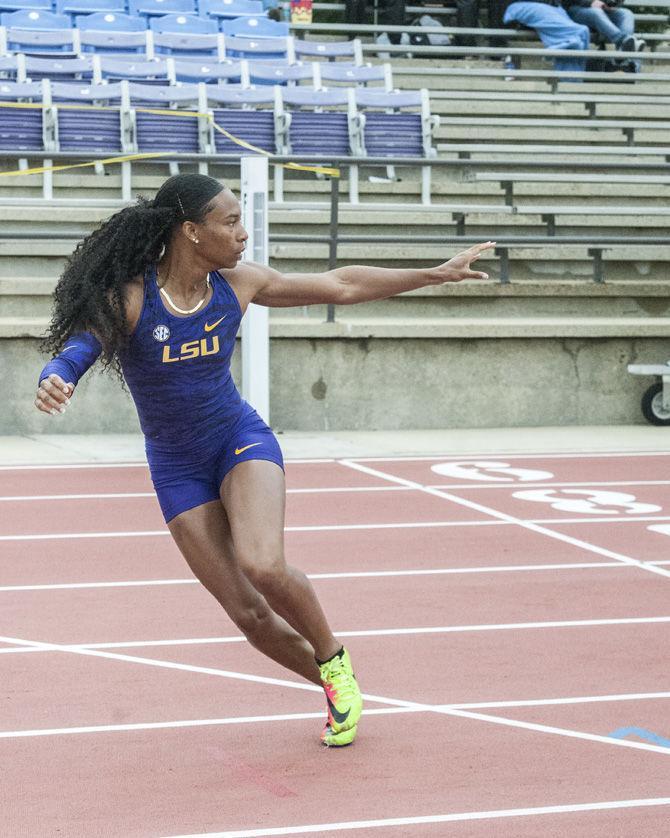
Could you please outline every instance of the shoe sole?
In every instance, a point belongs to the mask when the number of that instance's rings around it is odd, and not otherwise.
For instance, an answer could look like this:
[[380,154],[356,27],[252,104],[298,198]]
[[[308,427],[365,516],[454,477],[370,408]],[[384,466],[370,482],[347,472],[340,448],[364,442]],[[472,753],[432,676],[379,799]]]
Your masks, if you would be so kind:
[[357,724],[355,726],[345,731],[338,733],[323,731],[321,739],[321,744],[326,747],[345,747],[353,744],[357,734]]

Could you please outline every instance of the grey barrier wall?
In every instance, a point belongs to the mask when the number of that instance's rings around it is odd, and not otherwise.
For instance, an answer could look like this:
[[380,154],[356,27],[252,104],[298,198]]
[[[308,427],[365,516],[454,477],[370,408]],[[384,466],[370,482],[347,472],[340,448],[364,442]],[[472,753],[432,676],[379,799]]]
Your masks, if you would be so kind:
[[[639,409],[641,394],[652,381],[626,373],[627,363],[665,361],[670,352],[667,338],[509,337],[490,338],[362,337],[274,338],[271,342],[271,422],[276,429],[320,431],[342,430],[530,426],[555,426],[577,424],[625,424],[643,422]],[[7,393],[0,408],[0,434],[67,433],[128,433],[140,430],[130,397],[110,375],[92,370],[81,383],[65,416],[51,417],[39,413],[33,405],[37,377],[42,364],[35,338],[0,339],[0,374]],[[233,371],[239,382],[239,352],[235,353]]]

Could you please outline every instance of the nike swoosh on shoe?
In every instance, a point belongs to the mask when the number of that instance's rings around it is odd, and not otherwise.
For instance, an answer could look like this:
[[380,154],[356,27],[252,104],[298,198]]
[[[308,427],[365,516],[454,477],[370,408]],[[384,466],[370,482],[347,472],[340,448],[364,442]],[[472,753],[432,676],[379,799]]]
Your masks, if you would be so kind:
[[338,724],[344,724],[347,720],[350,713],[350,708],[344,713],[338,711],[328,696],[327,701],[330,713],[334,721]]

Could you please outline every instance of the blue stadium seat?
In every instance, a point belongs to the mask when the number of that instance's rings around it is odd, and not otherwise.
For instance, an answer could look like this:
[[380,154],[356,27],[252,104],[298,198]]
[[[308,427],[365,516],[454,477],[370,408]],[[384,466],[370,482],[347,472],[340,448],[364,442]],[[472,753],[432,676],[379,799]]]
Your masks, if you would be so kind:
[[203,147],[205,135],[209,137],[209,128],[204,121],[194,117],[167,115],[142,112],[141,105],[153,109],[164,109],[174,114],[174,108],[179,105],[185,106],[190,110],[198,109],[201,95],[198,85],[184,85],[177,87],[158,87],[130,83],[129,88],[131,103],[135,109],[137,148],[139,152],[168,151],[187,153],[196,153],[208,150]]
[[[231,134],[259,148],[271,153],[275,153],[274,98],[274,91],[272,87],[250,88],[230,85],[207,85],[207,102],[212,111],[215,122]],[[241,147],[215,129],[214,136],[215,153],[240,155]],[[242,153],[251,153],[248,149]]]
[[359,66],[340,62],[315,62],[321,80],[328,83],[337,82],[348,85],[365,86],[372,82],[381,82],[384,90],[391,91],[393,87],[391,65],[387,63],[376,65]]
[[89,85],[77,85],[70,83],[52,82],[51,87],[52,100],[56,107],[57,114],[59,147],[61,151],[89,151],[95,153],[116,153],[126,150],[123,140],[121,111],[116,110],[93,110],[69,109],[62,103],[118,106],[122,99],[121,84]]
[[91,57],[78,58],[60,57],[26,56],[25,63],[26,73],[31,80],[36,81],[43,78],[62,81],[69,79],[73,81],[78,80],[91,80],[93,76],[93,62]]
[[365,114],[364,127],[364,142],[366,155],[375,157],[392,156],[430,156],[430,149],[425,147],[424,119],[431,117],[425,110],[427,98],[419,91],[404,91],[384,92],[377,89],[364,89],[360,88],[355,91],[356,106]]
[[124,32],[111,29],[107,31],[95,29],[78,30],[82,52],[93,52],[103,54],[117,54],[130,55],[135,54],[139,57],[147,54],[147,30],[132,32]]
[[58,14],[49,11],[45,11],[37,9],[21,9],[21,10],[0,15],[0,22],[2,26],[28,30],[58,30],[69,29],[71,26],[71,20],[68,15]]
[[50,85],[51,97],[54,104],[65,103],[119,106],[123,98],[122,89],[122,83],[96,84],[53,81]]
[[146,24],[143,19],[130,15],[113,12],[100,12],[76,17],[76,25],[82,32],[88,30],[118,32],[142,32],[146,31]]
[[231,83],[241,83],[248,86],[249,82],[248,68],[242,66],[245,62],[226,61],[222,62],[213,61],[208,63],[189,61],[182,61],[175,59],[174,63],[175,77],[178,82]]
[[132,15],[139,15],[148,17],[153,16],[163,16],[169,14],[196,14],[196,5],[195,0],[129,0],[129,13]]
[[230,20],[223,20],[221,28],[225,35],[240,38],[242,37],[254,39],[259,38],[276,38],[287,37],[289,34],[288,23],[275,21],[265,17],[246,16]]
[[130,61],[112,56],[100,56],[100,69],[103,80],[112,81],[124,80],[146,82],[152,81],[157,84],[164,84],[171,81],[169,67],[165,60],[146,61],[140,56],[138,61]]
[[248,63],[250,81],[252,84],[293,85],[297,82],[306,81],[314,87],[314,71],[312,63],[306,64],[291,64],[287,62],[274,62],[254,61]]
[[104,12],[113,12],[124,13],[126,8],[125,5],[125,0],[56,0],[56,11],[62,13],[70,15],[73,22],[76,15]]
[[[342,88],[314,90],[305,86],[282,88],[276,104],[278,115],[278,124],[282,126],[280,133],[282,154],[317,154],[346,156],[350,154],[350,145],[348,119],[349,96],[347,90]],[[290,111],[286,111],[286,106],[290,106]]]
[[294,59],[293,44],[293,37],[264,37],[254,38],[229,36],[226,33],[224,43],[225,58],[232,58],[265,59],[286,60],[292,63]]
[[[25,108],[18,109],[6,108],[0,108],[0,150],[21,151],[40,151],[44,149],[43,114],[41,106],[33,109]],[[40,82],[20,83],[16,82],[2,81],[0,85],[0,101],[13,101],[34,102],[41,105],[42,99],[42,86]]]
[[154,46],[156,53],[183,58],[190,57],[197,58],[198,60],[217,59],[219,54],[219,38],[218,34],[207,35],[190,33],[158,32],[153,32]]
[[355,65],[363,65],[362,46],[360,39],[357,38],[349,41],[325,42],[309,41],[301,39],[296,39],[295,44],[295,55],[298,60],[305,59],[322,58],[326,58],[330,61],[334,61],[338,58],[350,58]]
[[51,12],[53,10],[51,0],[0,0],[0,12],[9,12],[21,10],[34,9],[47,11]]
[[200,14],[209,17],[223,19],[232,19],[244,16],[252,16],[259,17],[263,15],[264,9],[262,0],[200,0],[199,6]]
[[[351,117],[352,133],[352,148],[355,154],[377,157],[435,157],[437,152],[432,143],[433,131],[439,123],[439,117],[431,115],[428,90],[386,92],[373,88],[358,88],[350,92],[355,99],[356,111]],[[431,166],[422,166],[422,203],[429,204],[431,191]]]
[[51,30],[13,28],[7,29],[7,37],[8,49],[13,52],[21,52],[35,54],[50,54],[54,53],[77,55],[78,51],[76,39],[79,32],[69,26],[65,29]]
[[154,17],[150,18],[150,28],[156,32],[165,32],[195,34],[216,34],[218,30],[216,21],[205,18],[182,14],[172,14],[159,17]]

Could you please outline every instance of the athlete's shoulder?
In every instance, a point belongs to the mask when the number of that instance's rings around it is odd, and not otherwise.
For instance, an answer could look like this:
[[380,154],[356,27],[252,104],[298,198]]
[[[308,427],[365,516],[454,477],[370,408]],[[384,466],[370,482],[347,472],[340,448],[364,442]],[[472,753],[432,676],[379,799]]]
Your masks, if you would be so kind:
[[243,262],[231,269],[222,268],[217,271],[223,275],[236,294],[243,310],[273,278],[277,272],[266,266],[253,262]]

